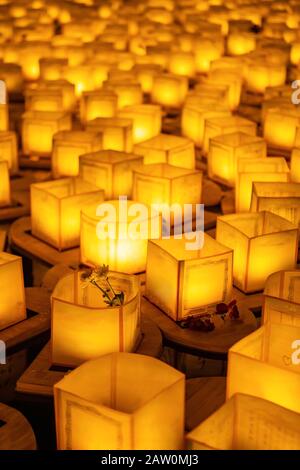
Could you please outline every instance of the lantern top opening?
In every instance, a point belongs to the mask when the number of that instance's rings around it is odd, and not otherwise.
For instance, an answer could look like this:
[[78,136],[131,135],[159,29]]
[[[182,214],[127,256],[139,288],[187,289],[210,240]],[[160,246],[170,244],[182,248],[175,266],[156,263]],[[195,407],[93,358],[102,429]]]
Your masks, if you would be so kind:
[[69,178],[63,178],[58,180],[46,182],[32,184],[31,187],[46,192],[50,194],[54,197],[61,200],[73,196],[95,192],[100,192],[101,190],[95,186],[94,186],[78,177],[71,177]]
[[124,160],[135,160],[141,158],[137,155],[133,153],[129,153],[120,151],[110,150],[100,150],[100,151],[84,154],[80,156],[80,161],[89,162],[93,163],[93,164],[97,165],[97,163],[105,163],[116,164],[120,162],[124,162]]
[[154,164],[146,165],[140,168],[136,173],[144,174],[145,175],[163,178],[170,179],[174,179],[193,174],[197,173],[201,176],[202,172],[197,170],[191,170],[183,168],[170,165],[166,163],[161,163],[159,164]]
[[290,198],[295,197],[300,198],[300,183],[282,182],[253,182],[253,191],[258,197],[269,198],[267,197],[274,198]]
[[139,143],[138,147],[148,148],[152,150],[175,150],[176,148],[180,148],[188,144],[193,146],[193,142],[191,140],[184,137],[162,133],[150,139],[143,142]]
[[280,172],[289,173],[289,169],[285,158],[281,157],[268,157],[266,158],[247,158],[239,159],[238,164],[238,171],[241,172],[253,173],[262,172]]
[[228,145],[234,147],[239,147],[245,145],[251,144],[254,142],[262,142],[263,140],[262,138],[255,136],[251,136],[242,132],[234,132],[234,133],[222,135],[213,138],[213,141],[221,144]]

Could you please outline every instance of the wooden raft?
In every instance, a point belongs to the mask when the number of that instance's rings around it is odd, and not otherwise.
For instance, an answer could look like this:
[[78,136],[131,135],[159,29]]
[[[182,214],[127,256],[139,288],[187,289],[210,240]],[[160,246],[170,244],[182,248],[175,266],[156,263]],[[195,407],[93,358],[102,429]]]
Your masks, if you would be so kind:
[[[23,415],[18,411],[1,403],[0,402],[0,450],[7,450],[11,451],[20,450],[36,450],[36,440],[32,429],[30,425]],[[3,425],[1,425],[2,421]]]

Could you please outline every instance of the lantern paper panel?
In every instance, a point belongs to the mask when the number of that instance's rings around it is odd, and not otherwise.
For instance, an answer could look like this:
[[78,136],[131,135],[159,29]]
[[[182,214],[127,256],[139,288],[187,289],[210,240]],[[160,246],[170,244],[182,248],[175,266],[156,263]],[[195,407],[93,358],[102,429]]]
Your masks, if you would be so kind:
[[193,142],[186,138],[168,134],[160,134],[150,139],[134,146],[134,152],[138,155],[143,156],[145,165],[160,163],[166,163],[175,166],[188,169],[195,169],[195,151]]
[[212,84],[216,83],[216,84],[220,83],[229,87],[229,96],[228,94],[229,102],[229,106],[231,110],[236,109],[239,105],[241,97],[242,85],[243,81],[242,72],[239,70],[232,70],[225,68],[221,69],[211,70],[208,75],[208,81]]
[[251,212],[268,211],[278,215],[290,221],[300,229],[300,183],[266,182],[254,182],[252,188]]
[[133,106],[142,104],[143,100],[143,95],[140,83],[131,82],[120,79],[121,80],[116,80],[108,81],[104,83],[104,89],[112,91],[118,96],[118,109],[120,110],[124,108],[129,106]]
[[260,212],[258,213],[242,213],[218,217],[216,238],[218,242],[234,250],[233,276],[233,281],[234,285],[246,293],[258,291],[263,289],[268,276],[274,272],[284,269],[294,269],[297,262],[298,228],[285,219],[269,212]]
[[[263,319],[262,321],[264,325],[269,322],[300,327],[300,304],[287,300],[279,299],[272,296],[266,295],[264,296],[263,313]],[[296,349],[297,343],[292,347]],[[299,342],[299,350],[300,348],[300,340]],[[295,341],[300,339],[296,338]],[[299,276],[298,281],[299,283]]]
[[43,80],[57,80],[61,79],[62,75],[63,68],[67,66],[68,64],[68,59],[66,58],[43,58],[39,60],[40,68],[40,78]]
[[[95,202],[100,203],[104,201],[104,195],[103,191],[88,183],[78,178],[65,178],[54,181],[32,184],[31,187],[31,208],[32,234],[37,237],[53,246],[59,250],[69,249],[79,245],[80,227],[80,213],[84,206]],[[47,214],[47,217],[41,217],[41,214]]]
[[127,119],[131,119],[133,124],[133,143],[136,144],[152,138],[158,135],[161,131],[162,121],[161,110],[160,106],[156,105],[146,104],[142,104],[140,105],[124,107],[118,114],[119,117]]
[[299,431],[300,419],[299,414],[286,409],[282,407],[263,399],[241,393],[238,393],[233,396],[222,406],[192,431],[187,436],[188,449],[193,450],[300,450],[300,433]]
[[242,132],[235,132],[237,133],[221,135],[210,139],[208,158],[208,174],[210,178],[232,187],[235,186],[237,177],[238,166],[240,159],[249,158],[265,158],[266,156],[267,150],[265,141],[259,137],[249,135]]
[[293,182],[297,182],[300,183],[300,149],[296,148],[294,149],[293,149],[291,157],[291,179]]
[[262,159],[260,158],[254,159],[241,159],[238,163],[238,170],[236,186],[236,212],[245,212],[250,211],[252,192],[252,186],[254,182],[285,182],[289,181],[289,169],[285,159],[282,157],[270,157]]
[[61,110],[66,111],[73,111],[76,105],[76,101],[75,88],[73,84],[63,79],[57,80],[41,80],[37,82],[37,86],[36,90],[40,90],[52,92],[56,91],[62,95],[62,106]]
[[204,233],[204,242],[201,249],[186,250],[187,238],[178,239],[174,238],[159,240],[149,240],[146,273],[146,294],[149,299],[173,319],[177,321],[189,316],[204,313],[208,307],[221,302],[225,302],[230,298],[232,285],[232,250],[220,244],[208,235]]
[[253,51],[256,47],[256,41],[255,34],[246,32],[236,32],[234,33],[230,33],[227,38],[227,54],[234,56],[239,56]]
[[80,117],[82,122],[85,123],[88,121],[91,121],[97,118],[111,118],[116,116],[117,112],[117,102],[118,98],[116,94],[110,91],[100,90],[95,90],[88,92],[83,92],[80,102]]
[[11,201],[10,186],[10,179],[9,175],[8,162],[5,160],[0,160],[0,207],[10,205]]
[[18,162],[17,141],[17,137],[15,132],[6,131],[8,132],[2,131],[4,132],[0,132],[0,160],[6,160],[8,163],[8,167],[11,174],[14,174],[18,172]]
[[196,67],[195,58],[194,54],[186,52],[172,52],[169,58],[168,69],[171,74],[193,78],[196,73]]
[[79,173],[79,156],[86,153],[101,150],[102,146],[102,136],[100,133],[89,131],[60,131],[54,135],[53,140],[52,165],[52,170],[54,178],[65,176],[77,176]]
[[246,82],[248,90],[255,93],[259,93],[263,94],[268,87],[273,86],[280,86],[284,84],[286,80],[286,67],[284,64],[276,63],[275,59],[273,62],[265,57],[261,58],[257,56],[255,50],[253,57],[250,56],[248,60],[248,73],[246,77]]
[[25,296],[23,276],[22,258],[5,252],[0,252],[0,277],[1,293],[0,316],[0,331],[10,326],[26,319],[26,313]]
[[0,131],[8,131],[9,127],[9,121],[8,108],[8,104],[0,104]]
[[86,130],[90,131],[99,132],[102,134],[102,148],[105,150],[114,150],[122,152],[132,152],[133,146],[133,125],[131,119],[117,118],[97,118],[87,123]]
[[299,413],[300,409],[299,395],[300,379],[300,373],[299,364],[294,359],[297,355],[297,350],[293,348],[293,343],[300,338],[300,327],[276,323],[269,322],[231,347],[229,351],[228,362],[227,385],[227,399],[238,393],[243,393],[258,397],[269,401],[288,409]]
[[269,145],[290,150],[293,148],[295,140],[297,127],[300,123],[300,114],[296,107],[289,108],[283,106],[279,108],[270,108],[267,112],[264,121],[264,137]]
[[0,63],[0,76],[5,82],[7,89],[8,93],[19,93],[23,91],[24,81],[22,73],[22,68],[18,65],[14,63]]
[[25,106],[27,111],[39,111],[60,112],[63,108],[63,95],[61,91],[57,89],[38,89],[30,89],[25,91]]
[[188,91],[188,81],[187,77],[180,76],[171,74],[159,74],[154,79],[153,86],[151,96],[153,102],[168,107],[180,107],[183,103],[186,95]]
[[[89,282],[81,280],[82,271],[77,271],[61,279],[57,284],[52,294],[51,302],[52,306],[51,346],[52,364],[69,367],[75,367],[86,361],[114,352],[129,352],[134,351],[140,338],[140,302],[138,277],[110,272],[109,281],[115,293],[123,292],[125,296],[124,305],[111,307],[106,305],[101,292]],[[101,280],[96,282],[101,286]],[[107,289],[107,283],[102,287]]]
[[114,353],[85,363],[64,377],[54,388],[57,442],[60,450],[66,449],[73,450],[94,450],[109,449],[114,450],[163,449],[174,450],[183,448],[184,418],[184,375],[157,359],[136,354],[124,353]]
[[140,83],[143,93],[146,93],[150,94],[152,91],[155,76],[162,72],[162,68],[158,65],[152,64],[137,64],[132,68],[135,73],[137,81]]

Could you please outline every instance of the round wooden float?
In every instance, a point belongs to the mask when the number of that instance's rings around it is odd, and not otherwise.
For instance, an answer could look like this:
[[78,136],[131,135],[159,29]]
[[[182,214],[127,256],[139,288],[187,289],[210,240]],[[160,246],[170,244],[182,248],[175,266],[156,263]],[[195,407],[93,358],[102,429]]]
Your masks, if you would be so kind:
[[11,451],[22,450],[36,450],[36,440],[32,429],[30,425],[23,415],[18,411],[1,403],[0,404],[0,450],[7,450]]

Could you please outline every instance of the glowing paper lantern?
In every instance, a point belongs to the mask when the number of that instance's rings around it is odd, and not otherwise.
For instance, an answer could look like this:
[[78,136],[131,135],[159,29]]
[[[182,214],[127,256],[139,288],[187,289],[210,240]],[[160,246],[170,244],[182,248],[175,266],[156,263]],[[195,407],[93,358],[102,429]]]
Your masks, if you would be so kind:
[[9,175],[8,162],[5,160],[0,159],[0,207],[10,205],[10,180]]
[[286,80],[286,68],[285,64],[278,63],[274,60],[273,62],[266,55],[261,58],[254,53],[254,56],[248,59],[248,73],[246,77],[246,81],[247,87],[250,91],[257,93],[264,93],[267,87],[272,86],[279,86],[284,84]]
[[251,212],[268,211],[278,215],[288,220],[300,228],[300,183],[269,182],[254,182],[252,188]]
[[0,78],[5,81],[8,93],[15,93],[22,92],[23,88],[23,84],[22,67],[14,63],[2,63],[0,66]]
[[243,212],[250,211],[252,188],[253,182],[260,181],[258,182],[268,181],[287,182],[289,178],[289,170],[285,159],[281,157],[270,157],[266,158],[241,159],[238,163],[238,171],[236,185],[236,212]]
[[26,314],[25,297],[23,277],[22,258],[5,252],[0,252],[0,273],[1,293],[0,316],[0,331],[14,324],[26,319]]
[[234,132],[236,133],[222,135],[212,138],[209,143],[208,166],[208,173],[209,177],[230,186],[235,186],[237,175],[239,160],[245,158],[261,158],[266,157],[267,150],[265,141],[262,138],[246,134],[242,132]]
[[195,57],[195,63],[197,72],[201,73],[205,73],[209,72],[210,68],[211,62],[221,57],[224,51],[224,41],[222,37],[214,37],[213,39],[201,37],[197,39],[194,51]]
[[143,93],[151,93],[152,91],[155,76],[161,73],[162,72],[162,68],[158,65],[152,64],[138,64],[133,67],[133,72],[135,73],[137,81],[139,82],[142,88]]
[[[32,234],[53,246],[59,250],[62,250],[75,247],[79,245],[80,226],[80,213],[85,204],[90,204],[96,202],[101,203],[104,199],[103,191],[78,178],[65,178],[59,180],[33,184],[31,186],[31,196]],[[41,216],[46,213],[48,216]]]
[[63,97],[62,92],[58,89],[41,89],[32,89],[26,90],[25,95],[25,104],[26,110],[31,111],[39,111],[60,112],[63,108]]
[[80,242],[81,250],[81,261],[85,264],[90,266],[106,264],[114,271],[132,274],[139,273],[145,271],[147,252],[147,241],[154,234],[158,238],[160,235],[160,217],[158,213],[145,205],[139,204],[133,201],[120,201],[112,200],[103,204],[86,207],[82,210],[81,221],[81,238]]
[[55,133],[62,130],[69,130],[71,127],[71,118],[70,114],[58,112],[26,111],[22,117],[22,135],[23,151],[25,155],[30,155],[49,156],[52,151],[52,140]]
[[[297,258],[298,232],[297,227],[285,219],[269,212],[261,212],[257,213],[245,213],[222,216],[218,217],[217,222],[217,232],[216,237],[217,241],[234,250],[233,277],[234,285],[246,293],[258,291],[263,289],[268,276],[274,272],[284,269],[292,269],[296,266]],[[280,250],[277,248],[280,244]]]
[[141,105],[131,106],[123,108],[118,114],[119,117],[126,119],[131,119],[133,123],[133,142],[136,143],[142,142],[151,138],[159,134],[161,130],[162,121],[161,114],[161,108],[157,105],[143,104]]
[[300,123],[300,114],[296,107],[291,108],[280,107],[282,108],[271,108],[267,111],[264,122],[264,137],[268,144],[282,148],[291,149],[293,148],[296,135],[296,131],[297,127]]
[[300,182],[300,149],[296,148],[294,149],[293,149],[291,157],[291,180],[295,182]]
[[291,271],[280,271],[270,275],[266,282],[264,293],[263,314],[262,319],[264,323],[270,322],[283,323],[287,325],[300,326],[300,270],[293,270]]
[[68,59],[66,58],[43,58],[41,59],[40,60],[40,75],[41,79],[46,80],[57,80],[61,79],[63,71],[63,68],[67,66],[68,64]]
[[53,136],[52,169],[55,178],[63,176],[77,176],[79,172],[79,156],[86,153],[100,150],[102,147],[102,143],[101,134],[89,131],[60,131]]
[[143,164],[143,158],[131,153],[120,152],[108,150],[104,150],[89,154],[81,155],[79,159],[79,172],[81,177],[92,184],[104,190],[106,200],[107,199],[116,199],[120,196],[128,196],[129,198],[132,196],[133,176],[133,171]]
[[161,361],[150,357],[127,353],[114,353],[86,363],[64,377],[54,388],[56,419],[57,440],[59,449],[97,450],[106,449],[116,450],[161,449],[181,449],[183,445],[184,419],[184,375]]
[[134,152],[138,155],[144,156],[144,164],[165,163],[182,168],[193,169],[195,168],[195,151],[193,143],[188,139],[174,135],[164,134],[160,134],[153,138],[134,146]]
[[169,63],[168,68],[170,73],[188,77],[194,77],[196,73],[195,56],[191,53],[177,52],[171,54],[169,58]]
[[[99,289],[90,283],[84,286],[84,282],[80,278],[82,271],[77,271],[61,279],[57,284],[52,294],[52,317],[51,340],[52,364],[70,367],[75,367],[90,359],[95,359],[103,355],[114,352],[130,352],[135,349],[140,338],[140,304],[139,285],[137,277],[128,275],[109,272],[109,281],[115,293],[124,292],[125,300],[123,305],[111,307],[107,306]],[[97,283],[101,286],[102,281]]]
[[[236,393],[246,393],[272,402],[290,410],[300,413],[300,405],[298,397],[298,393],[300,385],[300,371],[297,354],[297,350],[292,347],[296,339],[300,338],[300,327],[291,326],[280,323],[269,322],[254,332],[237,343],[229,350],[227,384],[227,399]],[[293,361],[294,355],[297,361]]]
[[8,167],[11,173],[13,174],[17,173],[18,169],[18,164],[17,141],[17,135],[13,132],[8,132],[2,131],[4,132],[0,132],[0,160],[6,160],[8,163]]
[[87,130],[92,131],[100,132],[102,135],[102,149],[114,150],[124,152],[131,152],[133,148],[133,127],[131,119],[119,118],[97,118],[93,120],[88,122],[86,128]]
[[108,118],[115,117],[117,113],[117,105],[118,99],[117,95],[113,92],[104,90],[96,90],[88,92],[83,92],[80,102],[80,117],[82,122],[85,123],[94,119],[99,118]]
[[237,56],[241,55],[246,54],[256,49],[256,39],[254,33],[242,32],[233,32],[228,35],[227,40],[227,51],[229,55]]
[[242,86],[243,80],[242,71],[236,71],[225,68],[223,69],[218,69],[209,71],[208,79],[209,83],[214,84],[220,83],[229,87],[229,101],[230,109],[232,110],[236,109],[239,105],[241,96]]
[[65,67],[62,73],[62,78],[63,78],[72,83],[75,87],[75,92],[77,97],[80,97],[84,91],[89,91],[95,88],[93,80],[91,80],[92,70],[92,65],[88,64],[81,64],[73,66],[69,65]]
[[115,81],[110,81],[106,82],[104,88],[112,91],[117,94],[118,98],[118,108],[121,109],[128,106],[132,106],[142,104],[143,100],[143,95],[141,87],[139,83],[131,83],[127,81],[117,80]]
[[300,425],[300,415],[268,401],[242,393],[238,393],[233,396],[219,409],[187,435],[188,445],[188,449],[195,450],[300,450],[300,434],[298,430]]
[[153,102],[160,104],[163,106],[176,107],[180,107],[183,103],[188,90],[188,81],[187,77],[180,76],[171,74],[161,74],[154,77],[153,86],[151,96]]

